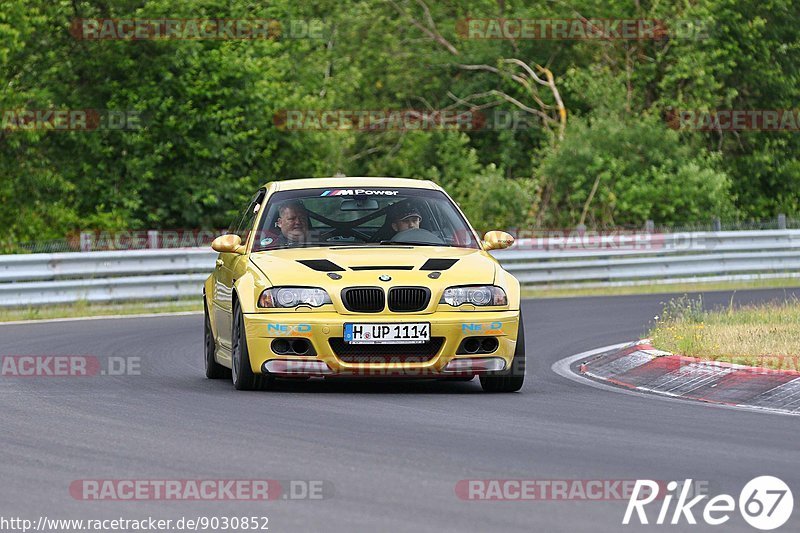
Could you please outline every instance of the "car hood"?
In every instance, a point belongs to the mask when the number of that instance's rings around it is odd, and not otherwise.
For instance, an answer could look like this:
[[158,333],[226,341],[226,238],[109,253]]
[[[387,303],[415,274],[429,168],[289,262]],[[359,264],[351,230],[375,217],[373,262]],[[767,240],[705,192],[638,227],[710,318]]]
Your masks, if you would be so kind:
[[[352,247],[342,246],[329,248],[301,248],[252,253],[250,259],[267,277],[271,286],[289,286],[294,285],[323,287],[336,292],[343,288],[353,286],[395,286],[412,285],[429,287],[435,295],[449,286],[464,284],[493,284],[497,262],[488,253],[477,249],[431,246],[401,246]],[[340,274],[341,279],[332,279],[328,273]],[[391,276],[391,281],[381,281],[379,276]],[[429,277],[434,272],[440,272],[438,277]]]

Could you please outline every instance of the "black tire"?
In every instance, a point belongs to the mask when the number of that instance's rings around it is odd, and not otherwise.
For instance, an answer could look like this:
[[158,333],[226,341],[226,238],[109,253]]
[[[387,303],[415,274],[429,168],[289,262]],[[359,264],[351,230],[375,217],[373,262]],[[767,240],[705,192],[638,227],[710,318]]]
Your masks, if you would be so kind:
[[260,374],[255,374],[252,370],[246,338],[243,315],[239,306],[238,302],[234,302],[233,310],[232,341],[232,371],[231,373],[233,385],[236,390],[257,390],[266,389],[272,381],[271,376],[267,376]]
[[510,368],[502,372],[492,374],[480,375],[480,382],[484,392],[515,392],[521,389],[523,385],[525,376],[525,344],[523,319],[520,311],[517,341],[516,347]]
[[231,370],[218,363],[215,359],[216,345],[210,323],[210,319],[204,295],[204,346],[205,374],[208,379],[217,379],[228,378]]

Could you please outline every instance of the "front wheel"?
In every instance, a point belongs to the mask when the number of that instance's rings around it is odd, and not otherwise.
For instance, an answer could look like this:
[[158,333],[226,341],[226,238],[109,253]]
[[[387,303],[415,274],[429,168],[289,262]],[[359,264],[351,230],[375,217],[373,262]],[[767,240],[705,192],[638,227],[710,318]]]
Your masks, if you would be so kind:
[[231,374],[234,388],[238,390],[253,390],[266,389],[272,382],[271,376],[259,374],[255,374],[252,370],[246,338],[243,315],[237,301],[233,308],[232,344],[232,370]]
[[525,346],[523,318],[520,311],[517,340],[515,351],[510,368],[499,373],[482,375],[480,377],[480,382],[484,392],[515,392],[521,389],[523,385],[525,376]]

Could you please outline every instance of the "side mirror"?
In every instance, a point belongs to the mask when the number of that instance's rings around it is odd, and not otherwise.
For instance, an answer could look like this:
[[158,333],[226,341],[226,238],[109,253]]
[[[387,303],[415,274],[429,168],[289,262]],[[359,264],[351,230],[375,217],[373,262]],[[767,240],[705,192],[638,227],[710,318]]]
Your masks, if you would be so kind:
[[494,231],[490,231],[485,234],[482,242],[484,250],[489,251],[489,250],[509,248],[514,242],[514,237],[508,233],[496,230]]
[[242,244],[241,236],[233,234],[227,234],[218,237],[213,240],[211,246],[213,250],[223,253],[235,253],[242,254],[245,252],[245,248]]

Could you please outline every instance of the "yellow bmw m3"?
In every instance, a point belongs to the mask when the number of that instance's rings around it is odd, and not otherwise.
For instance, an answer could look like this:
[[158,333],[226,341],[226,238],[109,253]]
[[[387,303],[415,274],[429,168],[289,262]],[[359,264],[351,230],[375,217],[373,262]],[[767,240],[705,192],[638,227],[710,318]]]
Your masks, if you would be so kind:
[[492,230],[480,238],[453,200],[434,182],[409,179],[334,177],[271,182],[258,190],[227,234],[216,238],[211,247],[219,253],[215,269],[204,285],[206,376],[213,379],[231,377],[236,390],[268,389],[278,379],[354,377],[468,379],[478,376],[485,392],[512,392],[521,389],[525,374],[525,350],[519,283],[487,251],[510,246],[514,239],[507,233]]

